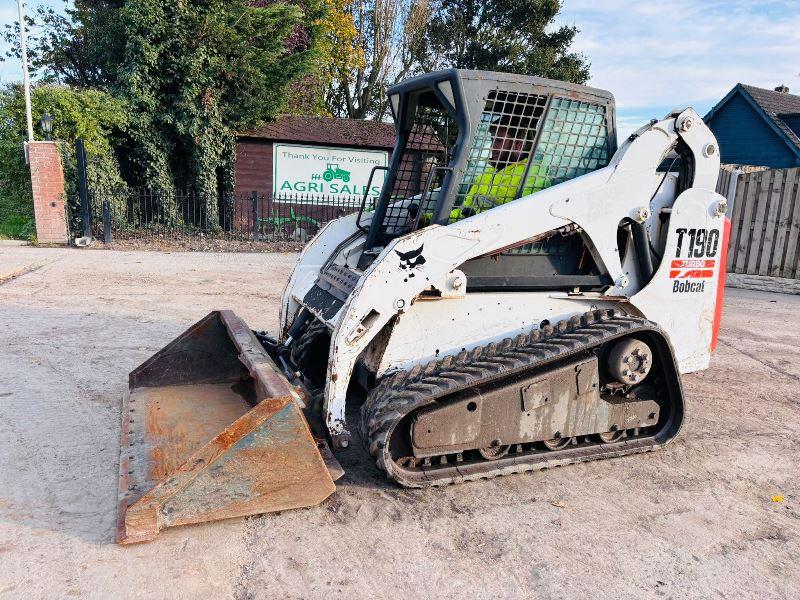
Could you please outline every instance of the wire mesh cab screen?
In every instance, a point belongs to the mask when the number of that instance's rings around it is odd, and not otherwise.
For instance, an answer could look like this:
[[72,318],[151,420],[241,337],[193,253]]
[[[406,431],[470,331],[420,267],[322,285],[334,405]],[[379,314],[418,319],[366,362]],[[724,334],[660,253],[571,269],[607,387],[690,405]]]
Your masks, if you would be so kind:
[[607,165],[610,159],[607,136],[606,107],[588,102],[553,96],[548,105],[548,96],[503,91],[498,89],[489,93],[470,151],[463,181],[456,196],[450,216],[450,222],[468,217],[587,173]]
[[450,114],[431,91],[419,96],[412,124],[406,135],[405,143],[401,149],[402,155],[396,173],[392,179],[386,210],[382,223],[382,232],[385,237],[397,237],[428,223],[438,200],[445,168],[451,164],[455,155],[458,129]]
[[530,193],[534,180],[523,186],[529,166],[529,161],[548,99],[547,95],[512,92],[497,89],[488,93],[469,153],[463,179],[456,196],[450,216],[450,222],[471,216]]
[[373,256],[392,239],[433,223],[447,225],[585,174],[608,165],[615,148],[612,95],[583,86],[538,78],[485,72],[449,70],[421,76],[389,89],[389,93],[398,129],[398,139],[389,172],[372,220],[366,244],[367,253]]

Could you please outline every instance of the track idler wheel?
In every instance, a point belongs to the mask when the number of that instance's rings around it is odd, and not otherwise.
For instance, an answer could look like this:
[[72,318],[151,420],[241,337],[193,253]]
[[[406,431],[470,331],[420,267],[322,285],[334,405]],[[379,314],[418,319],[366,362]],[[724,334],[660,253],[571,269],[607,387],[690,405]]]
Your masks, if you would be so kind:
[[507,454],[510,448],[510,445],[501,445],[498,440],[495,440],[492,445],[486,448],[482,448],[478,450],[479,454],[486,460],[495,460],[501,458]]
[[542,441],[542,443],[546,449],[553,451],[562,449],[569,445],[573,438],[571,437],[563,437],[561,438],[555,438],[547,440]]
[[652,360],[653,352],[647,344],[635,338],[628,338],[616,343],[612,348],[608,356],[608,370],[612,377],[621,383],[631,385],[637,384],[644,380],[649,373],[652,366]]
[[618,430],[596,434],[596,438],[599,442],[604,443],[612,443],[617,441],[621,439],[624,435],[625,431],[619,428]]

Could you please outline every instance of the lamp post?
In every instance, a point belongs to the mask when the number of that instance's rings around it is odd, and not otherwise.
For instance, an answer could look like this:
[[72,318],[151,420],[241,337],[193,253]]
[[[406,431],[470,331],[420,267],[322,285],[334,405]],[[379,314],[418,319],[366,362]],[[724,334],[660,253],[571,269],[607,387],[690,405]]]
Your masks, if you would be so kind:
[[45,141],[50,141],[53,128],[53,123],[52,116],[47,113],[44,113],[41,118],[40,123],[43,132],[45,136]]

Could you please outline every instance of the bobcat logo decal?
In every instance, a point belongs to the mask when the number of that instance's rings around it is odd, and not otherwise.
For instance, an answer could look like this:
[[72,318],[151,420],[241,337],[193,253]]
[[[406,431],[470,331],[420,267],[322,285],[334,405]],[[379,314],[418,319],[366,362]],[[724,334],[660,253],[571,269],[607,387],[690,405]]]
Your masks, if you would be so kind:
[[419,268],[426,263],[426,259],[422,256],[423,246],[422,244],[419,248],[405,253],[395,250],[396,254],[400,257],[400,267],[401,269],[410,271],[408,275],[409,278],[414,277],[413,271]]

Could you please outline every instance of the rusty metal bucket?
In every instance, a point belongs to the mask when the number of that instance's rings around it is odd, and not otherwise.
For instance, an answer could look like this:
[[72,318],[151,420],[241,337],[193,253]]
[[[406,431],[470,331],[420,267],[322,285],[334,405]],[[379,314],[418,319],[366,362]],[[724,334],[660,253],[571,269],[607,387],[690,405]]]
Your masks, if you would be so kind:
[[230,311],[214,311],[129,374],[129,390],[123,401],[120,464],[117,542],[125,544],[152,540],[162,528],[317,505],[335,491],[333,479],[319,448],[326,448],[322,440],[315,440],[300,408],[303,399],[282,375],[249,328]]

